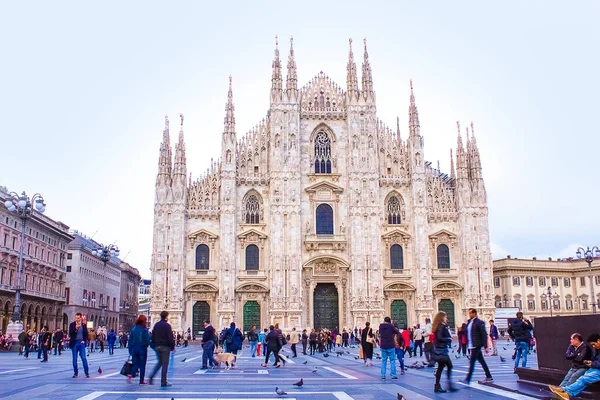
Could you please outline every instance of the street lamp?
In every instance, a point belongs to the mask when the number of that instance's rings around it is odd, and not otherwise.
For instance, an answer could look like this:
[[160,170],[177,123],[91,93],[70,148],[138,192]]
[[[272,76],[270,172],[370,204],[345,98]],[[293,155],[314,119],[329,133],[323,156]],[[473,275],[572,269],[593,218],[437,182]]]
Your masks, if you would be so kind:
[[[106,246],[102,245],[92,251],[92,255],[99,257],[103,262],[103,291],[106,291],[106,264],[110,261],[111,257],[118,257],[120,253],[119,248],[114,244]],[[107,305],[105,295],[102,299],[102,304],[100,304],[101,312],[101,318],[99,322],[100,327],[105,327],[105,312]]]
[[577,258],[580,259],[584,258],[587,263],[588,263],[590,275],[590,282],[592,302],[592,309],[593,313],[596,313],[596,300],[594,290],[594,281],[592,273],[592,264],[594,257],[600,257],[600,250],[597,246],[593,246],[591,250],[589,246],[585,251],[582,247],[579,247],[576,253]]
[[506,294],[503,295],[504,308],[505,308],[509,307],[507,306],[509,299],[508,295]]
[[16,213],[21,220],[20,248],[19,251],[19,261],[17,275],[17,284],[15,290],[15,304],[11,322],[7,328],[7,334],[12,333],[14,338],[24,329],[21,321],[21,285],[23,269],[24,248],[25,236],[25,229],[27,221],[33,217],[34,209],[41,214],[45,211],[45,203],[43,198],[39,193],[30,198],[24,191],[20,196],[15,192],[10,192],[7,199],[4,204],[8,211]]
[[[547,289],[546,295],[549,302],[550,315],[552,318],[553,300],[552,288],[550,285]],[[556,295],[556,294],[557,293],[553,294]]]

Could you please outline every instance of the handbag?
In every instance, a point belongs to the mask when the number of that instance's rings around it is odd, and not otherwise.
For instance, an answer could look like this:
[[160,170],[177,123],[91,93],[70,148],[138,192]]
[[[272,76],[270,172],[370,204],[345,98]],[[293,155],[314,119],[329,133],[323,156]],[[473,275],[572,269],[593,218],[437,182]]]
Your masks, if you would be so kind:
[[132,364],[131,357],[128,357],[127,361],[126,361],[121,369],[120,374],[126,376],[132,375],[131,374],[133,364],[132,366]]
[[358,358],[360,359],[364,359],[364,354],[362,346],[361,348],[360,346],[359,351]]

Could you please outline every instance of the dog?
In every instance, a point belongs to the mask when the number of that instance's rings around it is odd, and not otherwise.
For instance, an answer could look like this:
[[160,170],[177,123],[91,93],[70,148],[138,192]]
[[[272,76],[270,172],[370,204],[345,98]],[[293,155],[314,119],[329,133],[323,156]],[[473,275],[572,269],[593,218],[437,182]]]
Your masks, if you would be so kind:
[[226,370],[228,370],[234,368],[237,360],[237,356],[234,354],[230,353],[226,353],[220,352],[219,351],[214,354],[214,361],[216,364],[218,368],[222,362],[226,365]]

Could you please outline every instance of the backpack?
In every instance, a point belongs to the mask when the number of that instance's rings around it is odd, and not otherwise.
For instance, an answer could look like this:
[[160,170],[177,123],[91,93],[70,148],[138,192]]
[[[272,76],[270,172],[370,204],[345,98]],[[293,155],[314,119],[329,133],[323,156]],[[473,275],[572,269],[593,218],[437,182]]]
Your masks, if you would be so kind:
[[225,339],[225,343],[229,345],[233,343],[233,339],[232,335],[228,334],[226,334]]

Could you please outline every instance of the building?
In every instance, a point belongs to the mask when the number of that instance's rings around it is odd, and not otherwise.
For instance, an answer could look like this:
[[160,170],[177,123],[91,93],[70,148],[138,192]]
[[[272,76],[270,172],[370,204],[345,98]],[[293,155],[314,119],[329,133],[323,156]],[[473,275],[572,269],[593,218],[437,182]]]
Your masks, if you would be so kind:
[[142,279],[139,286],[138,301],[138,313],[146,315],[148,318],[150,315],[150,307],[151,295],[150,291],[151,287],[151,279]]
[[139,288],[141,280],[141,276],[138,270],[134,268],[126,262],[121,262],[121,279],[120,290],[119,313],[119,325],[118,330],[129,332],[134,325],[138,315],[138,298]]
[[210,318],[219,328],[234,321],[245,329],[254,324],[263,327],[278,321],[283,328],[300,327],[333,328],[363,326],[367,320],[378,324],[387,314],[400,324],[414,325],[442,309],[448,313],[451,326],[459,325],[467,316],[467,307],[481,308],[483,316],[493,315],[492,266],[489,244],[487,200],[479,153],[473,129],[467,132],[465,145],[458,125],[455,172],[452,150],[449,175],[427,162],[415,96],[411,81],[407,136],[401,139],[399,119],[394,130],[378,119],[373,77],[365,40],[361,85],[359,80],[350,40],[346,88],[337,85],[322,71],[299,89],[294,51],[291,45],[285,78],[277,46],[272,65],[270,106],[266,116],[257,116],[258,124],[243,136],[236,133],[232,83],[230,77],[220,158],[200,178],[188,180],[182,115],[173,158],[169,119],[165,120],[155,191],[151,318],[154,323],[162,310],[170,311],[170,322],[176,330],[201,330],[203,319]]
[[91,253],[101,245],[77,231],[72,231],[74,239],[68,246],[66,265],[66,304],[64,308],[68,321],[73,321],[75,314],[80,311],[86,320],[93,323],[94,328],[98,327],[102,316],[102,307],[105,306],[105,319],[107,328],[118,330],[120,322],[119,315],[121,300],[121,260],[113,256],[105,265],[99,257]]
[[[600,304],[600,258],[595,258],[592,263],[592,272],[585,260],[573,259],[545,260],[512,258],[508,255],[505,259],[493,260],[495,303],[495,307],[516,307],[522,310],[531,319],[541,316],[549,316],[552,309],[552,316],[592,313],[593,303]],[[597,299],[593,301],[592,291]]]
[[[44,325],[48,325],[50,329],[61,328],[65,325],[63,306],[65,302],[64,292],[66,280],[65,263],[68,243],[73,239],[69,232],[69,227],[35,211],[32,218],[26,222],[21,298],[21,311],[23,327],[39,330]],[[14,213],[8,211],[4,204],[8,196],[6,188],[0,186],[0,332],[5,333],[13,315],[19,258],[21,230],[21,219]]]

